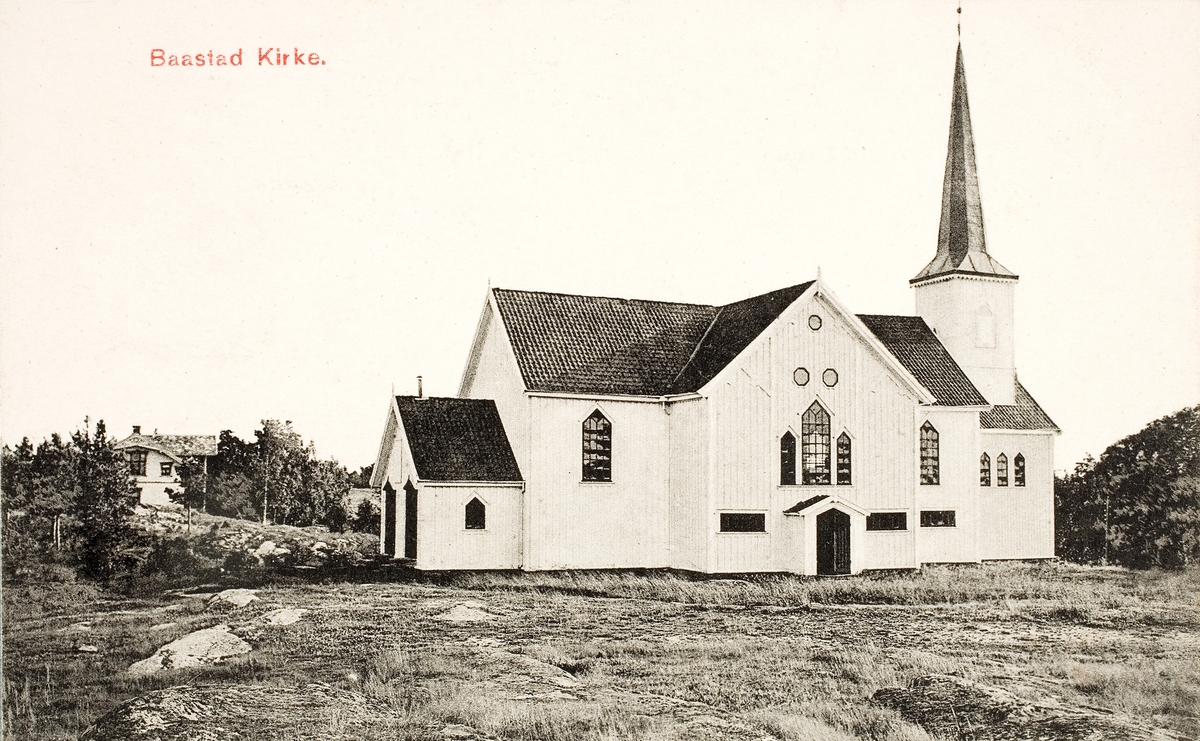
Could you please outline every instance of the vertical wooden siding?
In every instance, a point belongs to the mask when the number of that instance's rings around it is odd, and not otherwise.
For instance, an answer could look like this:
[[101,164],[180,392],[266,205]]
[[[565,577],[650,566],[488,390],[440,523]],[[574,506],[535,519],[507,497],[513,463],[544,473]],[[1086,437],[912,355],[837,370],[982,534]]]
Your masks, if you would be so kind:
[[[712,430],[712,486],[710,520],[712,571],[784,570],[795,562],[786,540],[780,538],[783,510],[814,495],[837,495],[867,510],[915,510],[915,437],[916,399],[830,305],[818,297],[790,307],[765,336],[760,338],[709,387]],[[779,438],[787,429],[801,437],[801,414],[818,400],[831,416],[831,443],[844,431],[852,438],[853,485],[781,486],[779,479]],[[856,561],[877,569],[915,566],[911,530],[906,535],[882,540],[887,545],[878,552],[856,553]],[[767,537],[752,538],[718,533],[718,513],[722,510],[767,511]],[[804,388],[793,383],[793,372],[798,366],[809,370],[810,381]],[[822,373],[829,367],[838,373],[838,382],[832,389],[822,382]],[[806,323],[811,313],[822,317],[822,329],[813,332]],[[865,549],[876,540],[865,537],[855,547]]]
[[[978,487],[980,534],[980,558],[985,559],[1033,559],[1054,557],[1053,451],[1054,439],[1053,434],[1030,434],[990,433],[982,431],[980,453],[987,452],[992,460],[992,482],[990,487]],[[1009,485],[1003,488],[996,485],[995,462],[1000,453],[1006,454],[1009,462]],[[1026,459],[1026,486],[1014,487],[1013,473],[1014,459],[1019,452]]]
[[708,411],[706,398],[671,403],[668,419],[669,439],[669,497],[670,517],[669,530],[670,544],[669,565],[675,568],[699,571],[708,571],[707,555],[709,519],[708,492]]
[[[918,485],[916,523],[918,560],[923,563],[956,562],[974,562],[979,560],[977,541],[979,521],[978,516],[979,437],[978,412],[935,408],[927,409],[927,418],[939,432],[940,483],[936,485]],[[956,527],[920,528],[920,510],[955,510]],[[919,450],[913,449],[916,457],[919,478]]]
[[[521,565],[521,489],[520,485],[469,487],[426,483],[420,488],[418,508],[418,568],[435,570],[456,569],[514,569]],[[473,498],[479,498],[486,506],[485,529],[468,531],[465,527],[465,505]]]
[[463,380],[463,398],[486,399],[494,400],[519,467],[524,475],[528,460],[528,400],[524,393],[524,383],[518,370],[502,326],[488,304],[484,309],[485,319],[481,323],[484,327],[484,336],[479,348],[479,357],[473,360],[474,371],[469,378]]
[[[659,403],[536,397],[530,397],[530,442],[527,480],[528,526],[526,569],[657,567],[668,566],[668,475],[667,416]],[[612,423],[612,483],[582,482],[581,440],[583,420],[594,410],[599,408]]]

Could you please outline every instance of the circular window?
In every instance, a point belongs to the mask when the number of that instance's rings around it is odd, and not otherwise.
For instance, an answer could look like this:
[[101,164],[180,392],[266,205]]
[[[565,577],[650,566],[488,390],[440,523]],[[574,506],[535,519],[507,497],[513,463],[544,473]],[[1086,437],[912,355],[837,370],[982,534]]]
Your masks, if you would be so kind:
[[810,381],[810,375],[806,368],[799,367],[794,371],[793,378],[795,383],[799,386],[804,386]]
[[830,368],[824,371],[822,377],[824,384],[828,387],[834,387],[838,382],[838,374],[834,369]]
[[822,320],[819,315],[813,314],[808,319],[808,325],[811,329],[815,331],[820,329],[822,325]]

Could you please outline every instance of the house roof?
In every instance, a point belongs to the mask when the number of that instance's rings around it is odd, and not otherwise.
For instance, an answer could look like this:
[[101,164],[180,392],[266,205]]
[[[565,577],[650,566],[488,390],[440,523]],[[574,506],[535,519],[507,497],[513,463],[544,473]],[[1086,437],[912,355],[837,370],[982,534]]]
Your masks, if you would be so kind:
[[985,429],[1026,430],[1046,430],[1061,431],[1032,397],[1018,380],[1016,386],[1015,401],[1014,405],[994,405],[991,410],[980,413],[980,428]]
[[522,477],[495,404],[494,400],[429,397],[397,396],[396,401],[407,440],[419,478],[430,481],[479,481],[512,482],[521,481]]
[[962,53],[961,44],[957,52],[954,79],[949,141],[944,178],[942,204],[937,251],[934,258],[909,282],[916,283],[954,273],[962,273],[1016,279],[1015,275],[987,253],[986,241]]
[[695,391],[707,383],[811,285],[811,281],[723,306],[676,303],[497,289],[493,292],[527,388],[531,391],[654,396]]
[[921,317],[859,314],[859,318],[867,327],[900,362],[936,399],[936,406],[987,406],[988,403]]
[[114,444],[114,449],[122,450],[133,448],[142,448],[161,452],[177,460],[190,456],[214,456],[218,454],[217,435],[164,435],[156,434],[150,435],[135,433]]

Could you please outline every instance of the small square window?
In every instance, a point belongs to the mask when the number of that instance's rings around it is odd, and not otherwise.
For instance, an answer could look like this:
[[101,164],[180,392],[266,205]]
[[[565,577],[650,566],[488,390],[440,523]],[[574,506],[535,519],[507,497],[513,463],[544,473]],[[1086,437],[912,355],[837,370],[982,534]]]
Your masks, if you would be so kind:
[[941,511],[921,511],[920,516],[920,527],[955,527],[955,511],[951,510],[945,510]]
[[160,475],[164,477],[172,475],[172,470],[173,464],[170,462],[160,463]]
[[720,514],[720,532],[754,532],[758,533],[765,532],[765,513],[734,513],[726,512]]

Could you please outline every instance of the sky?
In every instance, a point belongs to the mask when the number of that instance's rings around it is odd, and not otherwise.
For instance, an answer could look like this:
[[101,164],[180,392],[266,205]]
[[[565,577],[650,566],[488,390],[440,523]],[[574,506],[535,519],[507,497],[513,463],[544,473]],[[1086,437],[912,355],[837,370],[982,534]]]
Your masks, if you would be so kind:
[[[821,276],[843,303],[856,313],[913,313],[910,279],[935,253],[959,17],[952,2],[661,2],[559,1],[114,3],[41,0],[0,5],[0,436],[6,444],[79,428],[87,416],[123,437],[135,423],[149,433],[252,435],[263,418],[287,419],[319,452],[355,469],[374,461],[391,392],[412,393],[421,374],[427,395],[455,395],[488,286],[719,304]],[[1017,274],[1016,354],[1020,379],[1061,427],[1055,466],[1062,469],[1200,398],[1200,2],[967,2],[961,15],[963,48],[989,252]],[[171,55],[242,52],[242,66],[153,67],[152,49]],[[258,49],[279,48],[323,59],[322,65],[259,66]]]

